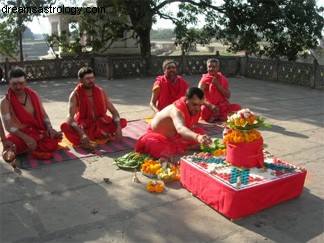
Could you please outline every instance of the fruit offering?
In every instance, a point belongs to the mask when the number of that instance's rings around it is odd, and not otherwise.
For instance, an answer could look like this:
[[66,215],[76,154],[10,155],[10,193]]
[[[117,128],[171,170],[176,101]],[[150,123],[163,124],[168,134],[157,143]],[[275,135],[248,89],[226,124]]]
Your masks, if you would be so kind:
[[160,193],[164,191],[164,183],[162,181],[154,180],[149,180],[146,185],[146,190],[149,192],[153,192]]

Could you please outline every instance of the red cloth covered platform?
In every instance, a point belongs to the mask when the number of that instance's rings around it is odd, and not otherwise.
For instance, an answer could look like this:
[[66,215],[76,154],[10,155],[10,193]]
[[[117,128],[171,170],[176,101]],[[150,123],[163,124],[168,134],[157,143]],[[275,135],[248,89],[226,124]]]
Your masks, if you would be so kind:
[[[189,156],[180,159],[181,183],[184,188],[191,192],[205,203],[219,212],[228,218],[233,220],[241,218],[290,199],[297,197],[301,194],[303,187],[307,171],[303,168],[301,168],[280,160],[272,156],[265,155],[265,165],[268,167],[266,171],[256,168],[247,169],[244,176],[243,171],[226,163],[221,157],[214,157],[207,159],[193,158]],[[245,178],[241,177],[233,183],[233,173],[241,173]]]

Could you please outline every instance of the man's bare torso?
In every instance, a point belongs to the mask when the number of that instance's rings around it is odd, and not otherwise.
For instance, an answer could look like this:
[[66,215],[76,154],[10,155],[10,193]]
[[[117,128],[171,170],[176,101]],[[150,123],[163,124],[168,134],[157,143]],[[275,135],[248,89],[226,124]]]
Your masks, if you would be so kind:
[[168,106],[156,114],[153,120],[152,119],[151,127],[153,130],[154,131],[164,135],[167,137],[172,137],[177,133],[171,116],[172,112],[174,112],[176,108],[175,107],[174,105],[170,105]]

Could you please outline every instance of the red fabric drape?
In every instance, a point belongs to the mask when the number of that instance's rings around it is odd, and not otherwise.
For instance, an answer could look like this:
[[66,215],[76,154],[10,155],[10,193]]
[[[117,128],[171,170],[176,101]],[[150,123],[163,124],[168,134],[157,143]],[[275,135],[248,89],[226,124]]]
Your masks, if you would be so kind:
[[[202,79],[201,77],[200,83],[208,85],[204,92],[206,101],[218,107],[219,111],[216,113],[212,113],[210,109],[207,107],[203,105],[201,109],[202,113],[202,117],[204,120],[208,120],[211,116],[216,116],[220,118],[220,120],[225,121],[227,120],[227,116],[228,114],[233,113],[241,109],[241,106],[237,104],[230,104],[230,103],[221,93],[218,89],[212,82],[214,76],[208,73],[207,74],[203,74]],[[229,87],[228,79],[219,72],[218,71],[217,76],[218,80],[222,87],[228,89]]]
[[181,76],[177,76],[177,80],[175,83],[171,83],[171,81],[164,75],[162,76],[158,76],[153,86],[153,90],[158,87],[160,87],[160,91],[158,99],[157,106],[158,110],[161,110],[172,103],[177,100],[181,97],[184,96],[189,86],[189,85]]
[[186,127],[190,128],[194,125],[199,121],[200,113],[199,111],[195,116],[191,116],[188,110],[186,103],[186,97],[182,97],[173,103],[175,107],[176,107],[181,111],[184,116],[185,122]]
[[[31,137],[36,141],[38,146],[35,151],[52,153],[57,149],[58,145],[58,140],[55,138],[50,138],[47,134],[46,127],[44,123],[44,119],[42,114],[40,101],[37,95],[34,91],[27,87],[25,87],[25,92],[30,98],[33,105],[34,109],[35,116],[27,112],[16,96],[13,92],[11,88],[9,88],[6,97],[11,105],[16,117],[20,122],[26,126],[26,127],[20,130],[26,134]],[[26,151],[29,149],[26,143],[19,137],[13,134],[8,134],[7,138],[15,144],[17,149],[17,153],[21,153]]]

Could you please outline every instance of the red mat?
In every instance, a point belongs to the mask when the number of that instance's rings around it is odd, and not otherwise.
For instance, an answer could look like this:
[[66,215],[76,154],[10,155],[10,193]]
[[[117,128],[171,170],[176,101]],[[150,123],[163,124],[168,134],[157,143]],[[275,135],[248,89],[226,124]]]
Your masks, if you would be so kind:
[[[105,144],[97,145],[94,151],[91,153],[87,150],[80,147],[73,147],[71,146],[66,149],[59,150],[55,153],[53,158],[49,160],[40,160],[36,159],[29,154],[22,154],[18,156],[18,167],[25,169],[45,165],[49,165],[59,163],[70,160],[81,158],[85,158],[93,156],[100,155],[108,153],[114,153],[120,151],[129,150],[133,149],[137,140],[145,131],[148,125],[144,120],[135,120],[133,121],[129,121],[127,125],[123,130],[123,140],[119,143],[113,142],[109,142]],[[211,136],[221,133],[222,131],[221,127],[210,125],[212,126],[207,126],[204,124],[198,124],[205,130],[207,134]]]

